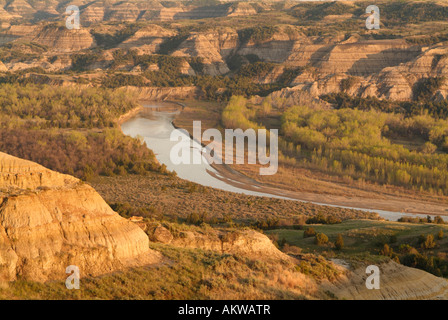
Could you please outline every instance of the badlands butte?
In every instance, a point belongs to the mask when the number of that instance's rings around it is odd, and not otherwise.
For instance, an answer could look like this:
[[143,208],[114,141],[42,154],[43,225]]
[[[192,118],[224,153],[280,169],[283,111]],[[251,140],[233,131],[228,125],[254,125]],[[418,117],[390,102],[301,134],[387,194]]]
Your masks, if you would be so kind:
[[[161,66],[157,61],[139,61],[123,54],[132,50],[137,56],[161,54],[176,58],[180,75],[199,75],[222,76],[237,73],[239,65],[255,61],[270,63],[255,79],[256,83],[267,84],[283,81],[283,86],[288,88],[276,93],[281,97],[289,97],[304,91],[316,96],[343,91],[353,96],[397,100],[412,100],[419,82],[427,78],[445,76],[447,72],[448,54],[446,43],[446,7],[443,2],[429,4],[421,1],[404,3],[379,2],[382,12],[381,29],[370,31],[365,28],[365,2],[325,2],[321,4],[277,1],[271,2],[167,1],[73,1],[67,2],[14,0],[4,5],[1,16],[0,44],[5,45],[0,59],[2,72],[22,71],[22,77],[32,77],[36,81],[61,84],[74,79],[68,75],[59,75],[70,70],[86,71],[87,75],[81,77],[83,82],[94,83],[103,79],[106,69],[128,74],[127,84],[149,87],[160,87],[159,82],[140,75],[160,70]],[[71,31],[65,27],[65,8],[70,5],[79,5],[81,29]],[[433,94],[435,99],[446,99],[448,87],[444,81]]]
[[[448,4],[444,1],[375,1],[381,12],[380,30],[365,29],[367,1],[235,1],[201,0],[181,1],[110,1],[4,0],[0,2],[0,299],[446,299],[448,295],[448,225],[444,222],[448,201]],[[232,193],[182,180],[155,159],[155,154],[140,140],[124,136],[119,125],[135,116],[142,116],[142,100],[181,108],[173,124],[191,130],[192,120],[202,120],[203,128],[279,128],[280,156],[278,175],[270,177],[257,176],[258,166],[231,166],[232,178],[307,201],[425,215],[387,222],[374,212]],[[65,289],[65,267],[77,265],[81,273],[81,290]],[[381,290],[366,289],[366,266],[374,264],[381,269]],[[67,6],[79,7],[80,29],[66,28]]]

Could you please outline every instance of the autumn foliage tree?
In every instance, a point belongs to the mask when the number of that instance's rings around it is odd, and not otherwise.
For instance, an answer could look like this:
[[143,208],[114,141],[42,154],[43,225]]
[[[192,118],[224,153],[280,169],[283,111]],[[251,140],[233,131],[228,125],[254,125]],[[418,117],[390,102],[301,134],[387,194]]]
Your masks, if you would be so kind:
[[338,234],[335,242],[335,246],[337,250],[342,250],[344,246],[344,242],[343,238],[341,234]]

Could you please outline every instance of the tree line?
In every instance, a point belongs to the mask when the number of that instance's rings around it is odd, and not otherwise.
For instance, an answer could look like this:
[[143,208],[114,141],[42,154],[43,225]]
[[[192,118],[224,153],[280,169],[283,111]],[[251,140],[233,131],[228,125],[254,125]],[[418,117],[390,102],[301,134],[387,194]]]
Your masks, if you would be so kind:
[[159,165],[152,151],[147,148],[143,141],[124,136],[119,129],[116,121],[118,117],[138,104],[121,92],[98,88],[83,89],[74,87],[52,87],[44,85],[20,85],[2,84],[0,88],[0,151],[22,158],[34,161],[53,170],[73,175],[84,180],[88,180],[100,175],[146,174],[149,170],[170,174],[163,165]]

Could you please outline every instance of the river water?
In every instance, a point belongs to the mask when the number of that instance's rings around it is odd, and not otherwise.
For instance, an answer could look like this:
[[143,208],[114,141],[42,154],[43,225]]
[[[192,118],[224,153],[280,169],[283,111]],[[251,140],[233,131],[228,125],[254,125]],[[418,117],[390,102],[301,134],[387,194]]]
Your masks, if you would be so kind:
[[[162,107],[152,104],[145,104],[143,111],[121,124],[121,128],[124,134],[135,138],[139,137],[143,138],[147,145],[155,154],[159,162],[165,164],[169,170],[175,171],[180,178],[206,186],[228,191],[250,195],[284,199],[288,200],[301,201],[301,200],[268,193],[261,192],[245,189],[244,184],[234,180],[224,179],[207,161],[201,153],[202,147],[199,143],[193,140],[187,134],[185,143],[187,148],[191,148],[191,155],[196,154],[203,158],[202,164],[174,164],[170,158],[170,152],[173,146],[182,142],[174,141],[170,141],[170,134],[175,129],[172,123],[174,117],[180,113],[180,109]],[[353,209],[378,213],[383,218],[394,221],[403,216],[421,217],[425,217],[428,215],[418,214],[406,214],[401,212],[397,212],[342,206],[317,202],[311,202],[320,205]],[[257,185],[253,188],[259,188]],[[239,183],[242,187],[238,187]]]

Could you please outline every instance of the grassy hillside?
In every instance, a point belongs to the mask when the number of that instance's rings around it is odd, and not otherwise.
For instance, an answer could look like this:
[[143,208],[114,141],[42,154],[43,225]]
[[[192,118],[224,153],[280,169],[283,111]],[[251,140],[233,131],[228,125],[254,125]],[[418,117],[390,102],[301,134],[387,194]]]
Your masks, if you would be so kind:
[[[292,245],[300,248],[307,253],[317,253],[322,254],[328,258],[337,258],[356,262],[377,262],[386,258],[390,258],[407,266],[419,268],[439,276],[448,277],[448,268],[447,249],[448,239],[446,235],[448,228],[447,224],[427,223],[410,223],[361,220],[348,220],[338,224],[304,226],[301,230],[289,229],[277,229],[265,231],[267,234],[274,235],[282,245]],[[328,238],[328,243],[317,244],[315,234],[325,234]],[[342,237],[344,245],[340,248],[335,246],[338,237]]]

